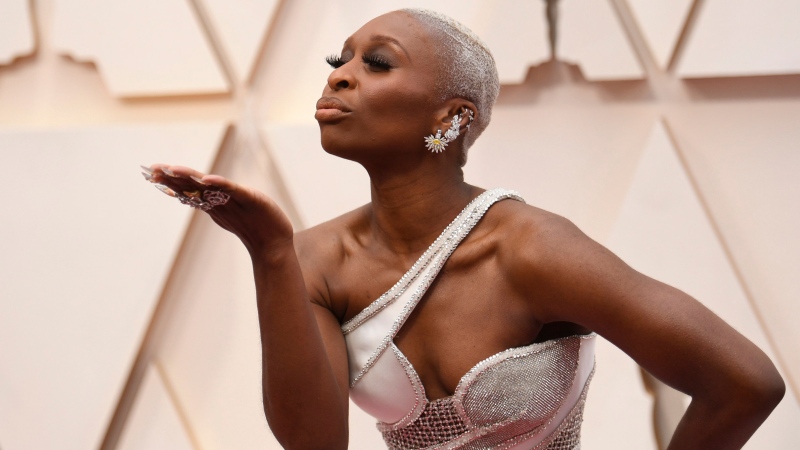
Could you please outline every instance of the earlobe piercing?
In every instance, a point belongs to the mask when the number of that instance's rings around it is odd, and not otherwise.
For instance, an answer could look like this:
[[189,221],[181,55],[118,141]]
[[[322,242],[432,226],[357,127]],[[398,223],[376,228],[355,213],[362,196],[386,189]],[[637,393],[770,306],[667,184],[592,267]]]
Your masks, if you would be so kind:
[[426,145],[427,149],[435,153],[443,152],[448,143],[448,140],[442,138],[441,134],[441,130],[437,130],[436,136],[432,135],[425,138]]
[[[460,123],[462,119],[462,114],[458,114],[453,116],[450,127],[442,138],[441,130],[437,130],[436,136],[430,135],[424,138],[427,149],[435,153],[443,152],[448,144],[456,139],[460,133]],[[466,109],[469,113],[469,123],[465,126],[468,129],[474,117],[472,110]]]

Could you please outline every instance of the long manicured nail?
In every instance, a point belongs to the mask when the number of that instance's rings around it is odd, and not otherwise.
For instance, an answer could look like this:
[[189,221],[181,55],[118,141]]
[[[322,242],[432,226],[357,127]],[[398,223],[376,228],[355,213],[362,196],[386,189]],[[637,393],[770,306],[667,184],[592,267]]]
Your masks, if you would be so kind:
[[176,177],[176,176],[172,171],[167,168],[161,168],[160,170],[165,174],[171,177]]
[[195,176],[190,176],[191,179],[199,184],[204,185],[208,185],[202,181],[202,179]]
[[148,167],[141,165],[140,164],[141,169],[146,173],[150,175],[153,175],[153,170]]
[[154,183],[154,176],[151,174],[144,172],[142,172],[143,177],[148,181],[152,183]]
[[167,195],[172,196],[170,197],[175,197],[177,196],[175,192],[171,189],[163,185],[159,184],[155,184],[155,187]]

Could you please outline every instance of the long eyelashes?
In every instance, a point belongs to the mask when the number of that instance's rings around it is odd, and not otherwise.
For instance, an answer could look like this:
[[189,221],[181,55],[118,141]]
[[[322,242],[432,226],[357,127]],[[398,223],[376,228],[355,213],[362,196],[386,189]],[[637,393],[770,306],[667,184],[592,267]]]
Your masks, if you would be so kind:
[[[391,64],[384,58],[378,55],[370,55],[364,54],[362,57],[362,61],[374,69],[385,70],[392,68]],[[341,56],[335,55],[330,55],[325,57],[325,61],[334,69],[341,67],[348,62],[342,59]]]
[[331,55],[325,57],[325,61],[333,68],[335,69],[340,67],[346,63],[342,60],[340,56],[331,54],[333,55]]
[[379,55],[371,55],[363,54],[362,57],[362,61],[372,67],[378,69],[387,70],[392,67],[386,59]]

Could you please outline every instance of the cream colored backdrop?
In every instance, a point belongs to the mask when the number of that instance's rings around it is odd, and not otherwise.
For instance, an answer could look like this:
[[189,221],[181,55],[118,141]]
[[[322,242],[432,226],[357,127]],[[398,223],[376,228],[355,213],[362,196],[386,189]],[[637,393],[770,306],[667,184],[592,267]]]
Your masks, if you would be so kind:
[[[691,293],[760,346],[778,365],[790,387],[782,404],[748,445],[750,449],[800,449],[800,305],[800,178],[800,3],[794,0],[559,0],[557,60],[550,60],[543,0],[443,0],[436,2],[385,0],[0,0],[0,164],[3,182],[0,252],[0,446],[3,450],[90,449],[277,449],[261,410],[259,341],[249,258],[240,243],[209,220],[157,192],[140,178],[138,164],[169,162],[215,171],[274,195],[301,230],[368,201],[368,179],[360,167],[322,152],[312,111],[329,71],[322,57],[339,51],[343,39],[371,17],[404,6],[432,6],[472,26],[495,52],[503,86],[491,126],[472,150],[465,174],[475,185],[516,188],[530,203],[563,214],[639,270]],[[668,438],[688,400],[647,375],[611,344],[601,341],[585,419],[584,449],[655,449]],[[351,449],[382,448],[382,442],[370,418],[352,407]]]

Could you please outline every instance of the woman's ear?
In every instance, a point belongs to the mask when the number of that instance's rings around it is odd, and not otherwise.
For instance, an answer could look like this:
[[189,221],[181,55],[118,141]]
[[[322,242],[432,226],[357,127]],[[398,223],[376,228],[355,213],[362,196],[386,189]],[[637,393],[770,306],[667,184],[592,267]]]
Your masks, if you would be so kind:
[[438,112],[436,116],[437,122],[437,129],[444,131],[452,127],[452,119],[457,116],[460,118],[459,128],[462,133],[469,128],[471,124],[477,117],[477,108],[473,103],[464,99],[455,98],[446,102]]

